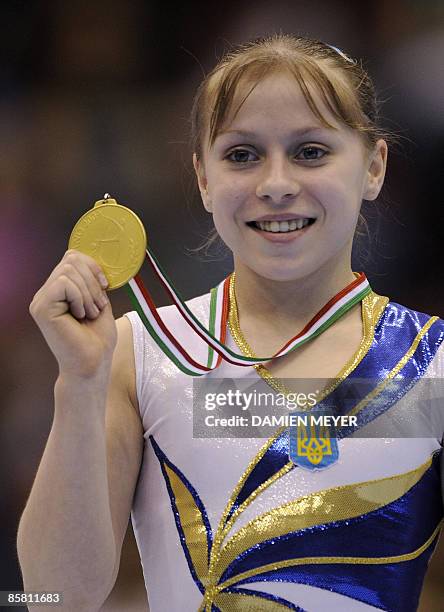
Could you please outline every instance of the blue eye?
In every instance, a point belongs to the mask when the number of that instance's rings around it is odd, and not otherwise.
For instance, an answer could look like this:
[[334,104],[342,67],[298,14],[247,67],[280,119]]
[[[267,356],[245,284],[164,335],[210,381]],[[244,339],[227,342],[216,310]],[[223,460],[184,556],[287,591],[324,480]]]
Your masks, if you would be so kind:
[[[299,154],[304,154],[303,161],[315,161],[321,159],[325,155],[328,153],[325,150],[315,146],[306,146],[301,150]],[[322,155],[318,156],[317,153],[322,153]],[[307,153],[308,151],[308,155],[304,155]]]
[[237,163],[245,163],[257,160],[256,159],[256,156],[251,152],[245,149],[233,149],[226,157],[226,159],[232,162]]

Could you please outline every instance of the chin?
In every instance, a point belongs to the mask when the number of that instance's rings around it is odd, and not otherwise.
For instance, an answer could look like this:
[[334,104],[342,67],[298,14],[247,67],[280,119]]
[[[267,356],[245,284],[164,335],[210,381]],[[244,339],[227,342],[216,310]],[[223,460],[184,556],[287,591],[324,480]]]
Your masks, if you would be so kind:
[[305,278],[315,271],[315,269],[310,269],[307,265],[295,266],[294,262],[289,262],[288,265],[282,265],[282,261],[276,261],[275,265],[265,265],[259,268],[257,264],[253,266],[249,266],[256,274],[266,279],[279,282],[293,282]]

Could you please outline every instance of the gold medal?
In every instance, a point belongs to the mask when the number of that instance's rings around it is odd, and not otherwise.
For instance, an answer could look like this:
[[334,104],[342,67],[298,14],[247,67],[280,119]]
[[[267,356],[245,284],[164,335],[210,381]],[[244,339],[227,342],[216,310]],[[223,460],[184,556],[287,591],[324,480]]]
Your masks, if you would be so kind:
[[69,241],[69,248],[77,250],[92,257],[102,268],[109,283],[108,289],[115,289],[124,285],[137,274],[144,260],[147,242],[144,226],[138,216],[128,208],[119,204],[106,193],[104,199],[97,201],[92,209],[86,212],[78,221],[72,231]]

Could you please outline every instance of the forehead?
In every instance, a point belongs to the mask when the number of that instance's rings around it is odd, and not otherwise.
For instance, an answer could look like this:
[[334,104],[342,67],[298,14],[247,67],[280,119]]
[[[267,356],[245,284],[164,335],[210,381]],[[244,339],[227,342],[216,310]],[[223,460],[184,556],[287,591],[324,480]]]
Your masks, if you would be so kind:
[[[231,104],[228,108],[221,129],[225,129],[231,124],[240,122],[257,121],[277,122],[282,124],[298,122],[304,123],[309,122],[312,126],[325,127],[310,107],[299,84],[293,75],[284,72],[269,74],[258,82],[246,80],[238,85]],[[306,83],[306,87],[310,91],[311,97],[324,118],[335,127],[340,127],[331,112],[326,106],[316,86],[310,83]]]
[[222,133],[228,129],[240,129],[237,125],[241,122],[246,130],[245,122],[249,122],[252,129],[259,125],[270,130],[274,127],[285,129],[286,124],[291,125],[292,129],[305,127],[304,123],[314,127],[319,126],[332,132],[350,132],[351,128],[336,114],[337,100],[332,98],[331,92],[348,105],[353,97],[343,76],[336,70],[330,70],[327,65],[322,67],[324,86],[320,85],[311,75],[302,73],[295,74],[291,68],[280,66],[259,74],[251,70],[244,71],[234,87],[232,83],[227,90],[222,74],[214,75],[209,84],[206,108],[210,112],[214,108],[212,115],[207,115],[203,141],[206,150],[211,149]]

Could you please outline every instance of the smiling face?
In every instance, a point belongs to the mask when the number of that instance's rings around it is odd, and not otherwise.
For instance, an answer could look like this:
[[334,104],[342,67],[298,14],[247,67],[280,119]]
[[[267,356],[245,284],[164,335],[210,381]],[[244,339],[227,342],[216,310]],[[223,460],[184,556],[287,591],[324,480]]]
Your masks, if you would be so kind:
[[338,274],[350,271],[351,248],[362,199],[376,199],[384,178],[387,148],[383,140],[379,140],[371,153],[366,149],[362,136],[356,131],[338,122],[324,105],[316,91],[311,91],[315,102],[334,129],[324,127],[311,111],[295,79],[286,72],[271,74],[258,83],[234,116],[229,116],[211,147],[203,146],[203,159],[194,161],[205,208],[213,214],[215,227],[222,239],[233,252],[236,269],[243,268],[270,280],[290,281],[304,278],[321,269]]

